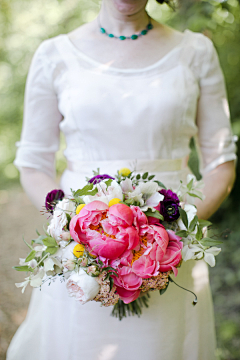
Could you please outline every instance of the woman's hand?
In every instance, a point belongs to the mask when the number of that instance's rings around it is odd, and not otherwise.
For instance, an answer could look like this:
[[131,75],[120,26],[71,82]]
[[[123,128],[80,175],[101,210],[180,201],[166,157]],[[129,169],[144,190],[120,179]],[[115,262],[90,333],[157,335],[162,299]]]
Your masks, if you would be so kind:
[[54,189],[58,189],[59,187],[55,181],[49,176],[43,172],[39,171],[35,169],[31,168],[22,167],[20,171],[20,180],[23,188],[33,204],[35,205],[38,210],[41,210],[45,204],[45,198],[48,192]]
[[207,219],[215,213],[225,199],[230,193],[232,189],[235,180],[236,174],[235,169],[235,165],[234,161],[229,161],[218,166],[217,168],[203,176],[203,180],[205,184],[203,191],[205,198],[204,202],[198,199],[195,204],[198,210],[197,214],[200,219]]

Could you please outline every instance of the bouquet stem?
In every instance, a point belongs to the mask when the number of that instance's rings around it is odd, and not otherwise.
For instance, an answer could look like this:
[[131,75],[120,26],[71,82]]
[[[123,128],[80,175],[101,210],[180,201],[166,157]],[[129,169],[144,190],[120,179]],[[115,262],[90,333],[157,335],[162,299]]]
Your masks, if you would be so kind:
[[142,310],[140,310],[144,307],[148,308],[148,303],[150,296],[147,292],[146,294],[145,294],[134,301],[128,304],[125,304],[120,298],[116,305],[115,304],[113,309],[111,315],[112,316],[116,317],[121,321],[124,317],[137,315],[139,318],[142,313]]

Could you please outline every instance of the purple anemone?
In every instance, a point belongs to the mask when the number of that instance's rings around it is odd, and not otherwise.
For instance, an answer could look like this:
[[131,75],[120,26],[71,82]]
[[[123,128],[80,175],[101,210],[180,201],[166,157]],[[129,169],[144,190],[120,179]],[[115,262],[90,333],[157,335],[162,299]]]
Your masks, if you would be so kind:
[[102,174],[104,175],[97,175],[93,177],[87,182],[91,183],[95,184],[94,185],[106,179],[112,179],[112,180],[116,179],[106,174]]
[[159,192],[163,195],[164,195],[164,200],[160,202],[160,212],[163,216],[165,221],[170,222],[174,221],[178,219],[180,215],[179,210],[179,199],[176,193],[172,192],[169,188],[169,190],[164,190],[164,189]]
[[58,201],[63,199],[65,195],[63,191],[60,189],[56,189],[51,191],[47,194],[45,201],[45,204],[46,210],[52,214],[53,214],[54,209]]

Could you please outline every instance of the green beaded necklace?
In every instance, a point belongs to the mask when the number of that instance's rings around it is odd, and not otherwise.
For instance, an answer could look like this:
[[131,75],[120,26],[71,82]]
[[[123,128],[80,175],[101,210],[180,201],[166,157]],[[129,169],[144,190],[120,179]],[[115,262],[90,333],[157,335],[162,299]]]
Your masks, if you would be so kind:
[[149,22],[145,29],[140,32],[141,33],[130,35],[132,36],[122,36],[124,35],[118,36],[113,35],[115,34],[109,33],[101,26],[99,18],[98,19],[100,31],[102,34],[106,35],[110,38],[116,38],[114,39],[124,40],[128,39],[132,40],[136,40],[140,37],[146,35],[152,28],[153,30],[153,25],[152,25],[150,17],[149,18]]

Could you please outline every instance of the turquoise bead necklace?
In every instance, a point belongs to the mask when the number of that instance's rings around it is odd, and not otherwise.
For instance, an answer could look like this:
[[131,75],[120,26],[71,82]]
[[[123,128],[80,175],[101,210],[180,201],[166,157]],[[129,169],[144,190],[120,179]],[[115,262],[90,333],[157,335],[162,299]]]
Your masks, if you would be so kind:
[[153,29],[153,26],[151,22],[151,18],[149,16],[149,22],[146,27],[146,28],[141,31],[140,33],[131,35],[132,36],[122,36],[124,35],[118,36],[113,35],[115,34],[109,33],[106,31],[107,30],[103,28],[100,23],[99,17],[98,16],[98,20],[100,31],[101,33],[108,36],[109,38],[113,38],[117,39],[122,40],[122,41],[127,39],[130,40],[137,40],[139,37],[144,36],[152,29]]

